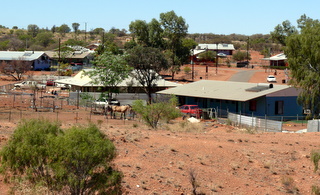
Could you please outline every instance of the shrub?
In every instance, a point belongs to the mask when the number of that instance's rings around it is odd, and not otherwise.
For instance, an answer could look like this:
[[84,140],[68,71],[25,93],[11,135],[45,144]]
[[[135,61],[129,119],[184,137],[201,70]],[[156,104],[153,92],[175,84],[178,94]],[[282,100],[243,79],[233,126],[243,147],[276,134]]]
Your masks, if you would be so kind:
[[188,74],[192,71],[190,67],[189,66],[185,66],[183,70],[184,70],[185,74]]
[[4,172],[9,169],[14,175],[25,175],[30,182],[35,183],[42,181],[46,181],[47,187],[49,187],[51,182],[51,174],[47,167],[50,162],[49,157],[48,145],[51,139],[62,133],[58,123],[52,123],[48,120],[32,119],[22,121],[15,130],[11,138],[6,146],[2,149],[0,154],[2,158],[1,164],[2,162],[1,171]]
[[121,190],[120,183],[122,177],[120,173],[112,169],[108,164],[115,156],[115,148],[112,142],[103,135],[96,126],[91,124],[87,127],[73,127],[65,131],[61,131],[59,123],[53,123],[47,120],[39,119],[33,119],[28,121],[24,121],[18,125],[7,145],[1,150],[0,154],[2,158],[1,165],[2,173],[10,173],[7,175],[15,175],[20,178],[25,178],[34,186],[43,184],[51,191],[55,191],[68,190],[70,194],[98,193],[103,192],[108,194],[113,193],[119,193]]
[[318,150],[312,150],[311,155],[311,161],[313,162],[314,166],[314,171],[315,173],[318,169],[318,163],[320,159],[320,151]]
[[156,129],[160,120],[164,120],[163,121],[168,123],[169,121],[178,117],[181,116],[180,110],[176,108],[177,106],[177,98],[173,96],[169,100],[158,100],[157,102],[149,104],[144,104],[143,100],[138,100],[134,101],[132,107],[135,112],[139,114],[146,123],[149,126],[155,129]]

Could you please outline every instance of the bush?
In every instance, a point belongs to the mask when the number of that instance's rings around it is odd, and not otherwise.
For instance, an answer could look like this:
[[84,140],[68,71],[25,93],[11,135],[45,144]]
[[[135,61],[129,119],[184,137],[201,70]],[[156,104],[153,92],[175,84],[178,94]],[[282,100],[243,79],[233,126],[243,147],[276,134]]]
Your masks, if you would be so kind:
[[160,120],[161,120],[167,123],[171,120],[181,116],[180,110],[176,108],[178,102],[176,97],[172,97],[168,100],[159,100],[153,103],[149,104],[144,104],[143,100],[138,100],[134,101],[132,107],[135,112],[139,114],[146,123],[149,126],[155,129],[156,129]]
[[15,175],[19,178],[25,178],[33,185],[43,184],[51,191],[59,192],[66,189],[71,194],[79,194],[99,192],[109,193],[119,193],[121,190],[120,184],[122,176],[119,172],[113,170],[107,163],[115,157],[115,148],[112,142],[106,138],[94,124],[87,127],[73,127],[65,131],[61,131],[59,123],[54,123],[41,119],[33,119],[28,121],[24,121],[18,125],[7,145],[1,150],[0,154],[2,158],[1,167],[2,173],[10,173],[7,175]]

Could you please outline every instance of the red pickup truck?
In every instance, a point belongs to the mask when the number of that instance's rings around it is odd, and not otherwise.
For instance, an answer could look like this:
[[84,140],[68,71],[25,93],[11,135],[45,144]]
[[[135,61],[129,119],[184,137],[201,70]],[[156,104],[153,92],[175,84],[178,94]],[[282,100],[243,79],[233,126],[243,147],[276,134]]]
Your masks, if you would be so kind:
[[192,117],[200,118],[202,115],[202,110],[197,106],[199,105],[184,105],[179,108],[181,112],[189,116],[194,116]]

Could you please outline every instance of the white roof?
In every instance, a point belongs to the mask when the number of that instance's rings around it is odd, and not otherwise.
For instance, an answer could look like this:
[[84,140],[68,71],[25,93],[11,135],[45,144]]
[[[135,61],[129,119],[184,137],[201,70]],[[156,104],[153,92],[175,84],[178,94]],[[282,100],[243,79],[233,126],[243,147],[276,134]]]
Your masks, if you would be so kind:
[[[84,71],[88,72],[94,70],[92,69],[85,69],[81,71],[73,77],[65,79],[55,80],[55,82],[60,83],[72,85],[77,86],[85,87],[89,87],[93,86],[94,87],[99,87],[104,85],[102,83],[96,84],[93,83],[91,78],[87,75],[84,75]],[[128,85],[136,87],[141,85],[137,80],[130,77],[129,77],[117,85],[119,87],[127,87]],[[181,84],[164,80],[165,79],[161,79],[156,82],[156,86],[161,87],[173,87],[180,86]]]
[[194,50],[193,48],[193,55],[196,55],[205,51],[208,49],[209,50],[235,50],[234,45],[232,44],[198,44]]
[[263,60],[277,61],[282,60],[286,60],[287,59],[285,54],[283,53],[279,53],[281,54],[278,54],[269,58],[263,58]]
[[18,51],[0,51],[0,60],[6,60],[8,61],[22,59],[26,61],[31,61],[35,60],[39,58],[46,53],[42,52],[43,51],[26,51],[22,52]]
[[232,44],[224,44],[218,43],[220,44],[197,44],[199,45],[195,48],[198,50],[203,50],[207,49],[214,50],[235,50],[234,45]]
[[[290,86],[284,85],[278,85],[266,83],[254,83],[238,82],[224,81],[204,80],[199,81],[187,84],[173,88],[164,90],[158,92],[156,93],[163,94],[172,94],[181,96],[194,97],[206,98],[211,99],[218,99],[236,101],[246,101],[286,89],[290,88]],[[274,87],[270,88],[270,86],[271,85]]]

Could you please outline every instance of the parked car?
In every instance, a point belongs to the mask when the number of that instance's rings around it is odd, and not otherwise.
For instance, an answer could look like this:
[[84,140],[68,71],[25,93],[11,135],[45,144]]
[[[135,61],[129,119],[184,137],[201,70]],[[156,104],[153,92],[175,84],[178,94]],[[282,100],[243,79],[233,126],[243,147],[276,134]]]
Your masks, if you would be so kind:
[[197,106],[199,105],[184,105],[179,108],[182,113],[190,117],[192,116],[197,118],[201,118],[199,117],[203,115],[202,114],[203,111]]
[[236,67],[241,68],[242,67],[246,67],[250,64],[249,63],[248,61],[241,61],[243,62],[238,62],[236,63]]
[[47,86],[54,86],[55,85],[54,80],[47,80],[46,85]]
[[111,99],[109,104],[108,100],[105,100],[101,99],[103,100],[99,99],[101,100],[97,99],[99,100],[94,101],[94,105],[95,104],[98,106],[114,105],[118,105],[119,107],[120,103],[119,101],[115,99]]
[[24,82],[14,84],[14,87],[20,89],[26,89],[30,88],[28,89],[35,87],[38,89],[45,89],[46,87],[46,85],[44,84],[39,83],[36,81],[22,81]]
[[272,75],[269,75],[267,78],[267,82],[276,82],[276,77]]

